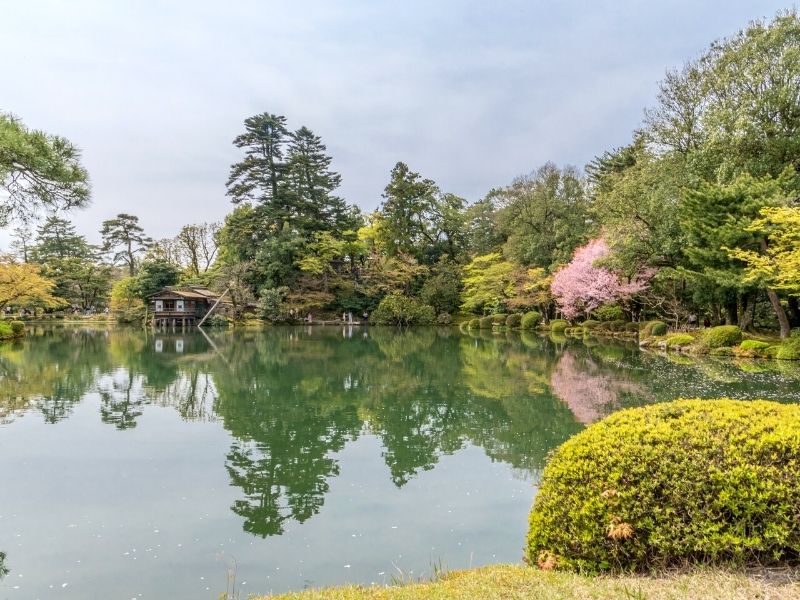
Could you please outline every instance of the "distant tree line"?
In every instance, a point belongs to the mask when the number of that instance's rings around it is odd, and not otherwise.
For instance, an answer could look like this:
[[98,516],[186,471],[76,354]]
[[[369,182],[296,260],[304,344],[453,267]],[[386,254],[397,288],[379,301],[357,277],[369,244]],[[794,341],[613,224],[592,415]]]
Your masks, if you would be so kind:
[[[0,117],[4,148],[0,148],[0,178],[8,195],[0,207],[3,218],[24,221],[14,232],[15,261],[38,265],[40,275],[53,282],[52,296],[72,308],[100,310],[111,304],[118,314],[136,314],[147,294],[164,285],[183,283],[229,289],[236,313],[278,322],[353,312],[383,323],[447,323],[455,314],[488,314],[536,310],[546,318],[588,319],[611,307],[635,320],[658,317],[678,326],[711,322],[780,330],[783,337],[800,324],[800,202],[800,19],[790,10],[767,22],[754,22],[733,37],[715,42],[698,58],[666,74],[657,97],[627,145],[600,153],[584,170],[547,163],[472,202],[448,192],[401,161],[391,169],[379,209],[367,215],[338,195],[341,179],[322,140],[306,126],[291,131],[284,116],[264,112],[245,119],[243,131],[233,142],[242,157],[231,168],[225,189],[235,206],[222,223],[186,225],[173,239],[151,240],[133,215],[122,214],[101,224],[102,246],[92,247],[63,216],[63,210],[82,206],[88,199],[88,179],[68,141],[27,130],[16,118]],[[37,152],[50,160],[42,173],[37,173]],[[47,214],[34,229],[29,222],[43,210]]]

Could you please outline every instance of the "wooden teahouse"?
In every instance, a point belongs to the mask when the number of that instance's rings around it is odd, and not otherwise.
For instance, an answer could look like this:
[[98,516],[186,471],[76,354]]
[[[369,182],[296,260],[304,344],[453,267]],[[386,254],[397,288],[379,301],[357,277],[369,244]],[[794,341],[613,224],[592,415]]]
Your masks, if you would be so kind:
[[149,297],[149,309],[153,316],[152,323],[154,327],[184,327],[199,324],[207,314],[214,308],[221,298],[219,295],[204,287],[167,287]]

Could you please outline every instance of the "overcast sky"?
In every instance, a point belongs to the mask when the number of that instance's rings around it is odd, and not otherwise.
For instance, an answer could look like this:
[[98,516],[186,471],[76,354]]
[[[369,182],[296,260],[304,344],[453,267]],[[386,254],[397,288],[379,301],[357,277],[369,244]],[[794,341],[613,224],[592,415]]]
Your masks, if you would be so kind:
[[138,215],[150,236],[173,236],[183,223],[222,219],[231,208],[224,186],[230,164],[240,157],[231,143],[247,116],[266,111],[286,115],[291,129],[306,125],[323,138],[343,179],[341,194],[367,211],[377,206],[391,168],[400,159],[442,187],[471,201],[548,161],[582,166],[602,151],[628,142],[666,69],[697,55],[713,40],[733,33],[755,18],[771,16],[792,4],[762,0],[612,0],[600,1],[344,0],[216,1],[138,0],[2,0],[0,27],[0,110],[14,113],[29,126],[65,136],[80,147],[94,187],[92,206],[71,215],[81,232],[97,242],[100,222],[122,211]]

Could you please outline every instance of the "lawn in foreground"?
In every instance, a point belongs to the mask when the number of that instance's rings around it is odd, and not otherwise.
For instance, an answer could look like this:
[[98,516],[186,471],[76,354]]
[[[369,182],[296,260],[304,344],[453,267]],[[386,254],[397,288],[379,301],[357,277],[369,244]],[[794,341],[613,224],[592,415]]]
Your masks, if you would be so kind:
[[603,600],[610,599],[651,600],[752,600],[756,599],[771,600],[800,599],[800,571],[778,570],[743,573],[730,573],[718,570],[698,570],[688,573],[665,574],[656,576],[615,576],[589,577],[560,572],[546,572],[525,566],[498,565],[449,573],[437,581],[396,587],[344,587],[305,591],[272,597],[281,600],[489,600]]

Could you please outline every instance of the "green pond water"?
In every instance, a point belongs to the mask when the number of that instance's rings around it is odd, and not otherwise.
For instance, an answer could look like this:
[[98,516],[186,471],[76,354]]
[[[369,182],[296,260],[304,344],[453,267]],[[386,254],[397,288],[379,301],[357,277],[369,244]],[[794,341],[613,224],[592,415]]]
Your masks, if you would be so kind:
[[32,328],[27,340],[0,346],[0,541],[9,573],[0,582],[0,598],[217,598],[233,577],[240,596],[341,583],[390,583],[393,577],[427,577],[437,565],[450,569],[521,560],[528,511],[548,452],[586,425],[617,409],[685,396],[800,400],[800,364],[663,357],[629,345],[514,334],[464,335],[454,329],[276,328],[266,331],[220,331],[156,334],[124,329]]

